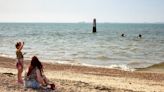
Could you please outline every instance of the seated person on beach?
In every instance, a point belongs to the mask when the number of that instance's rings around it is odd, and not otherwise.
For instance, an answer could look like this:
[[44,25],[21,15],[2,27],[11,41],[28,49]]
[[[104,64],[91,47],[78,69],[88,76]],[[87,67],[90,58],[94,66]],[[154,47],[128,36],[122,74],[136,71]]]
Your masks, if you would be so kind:
[[53,84],[49,84],[49,82],[45,75],[43,73],[43,68],[42,64],[35,55],[34,57],[32,57],[31,63],[28,70],[27,75],[25,77],[25,87],[30,88],[38,89],[39,88],[43,88],[47,89],[48,88],[54,90],[55,89],[55,85]]

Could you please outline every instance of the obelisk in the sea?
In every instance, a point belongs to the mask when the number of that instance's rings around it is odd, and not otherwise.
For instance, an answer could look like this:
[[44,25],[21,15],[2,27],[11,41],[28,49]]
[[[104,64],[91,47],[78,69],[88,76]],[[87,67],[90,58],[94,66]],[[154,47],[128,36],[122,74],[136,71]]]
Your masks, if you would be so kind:
[[93,22],[93,28],[92,32],[94,33],[98,32],[96,30],[96,19],[94,17]]

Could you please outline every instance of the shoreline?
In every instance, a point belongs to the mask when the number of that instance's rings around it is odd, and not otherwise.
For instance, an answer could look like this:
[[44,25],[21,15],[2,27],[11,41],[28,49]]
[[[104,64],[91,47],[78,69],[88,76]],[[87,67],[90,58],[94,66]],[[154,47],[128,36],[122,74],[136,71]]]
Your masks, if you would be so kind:
[[[126,71],[119,69],[109,68],[97,67],[91,66],[75,65],[67,64],[53,63],[43,62],[41,61],[43,65],[44,69],[48,70],[61,71],[65,71],[79,73],[89,74],[96,75],[110,76],[119,77],[133,77],[138,78],[138,74],[139,75],[142,73],[143,76],[141,77],[140,75],[140,78],[147,78],[147,76],[151,77],[149,78],[150,80],[152,75],[153,77],[153,74],[164,74],[164,63],[160,63],[163,65],[161,67],[160,64],[156,64],[152,66],[145,68],[137,68],[137,70],[133,71]],[[16,69],[16,65],[15,67],[16,62],[15,59],[11,58],[4,57],[0,57],[0,67]],[[24,64],[25,68],[23,69],[27,70],[27,68],[30,63],[30,61],[29,60],[25,60]],[[8,64],[10,65],[5,65]],[[2,62],[3,61],[5,62]]]
[[[46,76],[59,87],[57,87],[58,91],[56,92],[78,92],[76,91],[83,92],[106,92],[110,91],[115,92],[124,91],[128,92],[139,91],[160,91],[164,90],[164,72],[157,72],[152,70],[148,70],[148,71],[143,69],[135,71],[125,71],[116,69],[102,68],[83,66],[77,66],[65,64],[55,64],[43,63],[44,68]],[[9,88],[9,89],[13,90],[13,89],[17,92],[19,92],[19,90],[24,90],[20,87],[16,86],[16,83],[14,82],[10,85],[11,80],[12,81],[16,81],[16,73],[17,71],[15,65],[16,62],[15,59],[0,57],[0,76],[1,76],[0,80],[7,80],[0,84],[0,91],[3,87],[7,88],[11,86],[13,87]],[[25,60],[25,70],[23,71],[26,71],[28,66],[30,62],[27,60]],[[4,92],[8,92],[8,90],[3,88]],[[159,67],[162,68],[163,70],[163,67]],[[7,84],[5,85],[2,84]]]
[[[57,61],[58,62],[54,62],[47,60],[41,60],[42,63],[56,65],[63,65],[74,66],[87,67],[98,68],[113,69],[125,71],[140,71],[145,72],[160,73],[164,73],[164,61],[159,63],[156,63],[146,67],[138,68],[131,68],[125,65],[126,66],[122,65],[124,66],[120,65],[112,65],[106,66],[96,65],[84,64],[80,64],[76,63],[78,64],[74,63],[76,64],[72,63],[62,63],[61,61],[61,63]],[[0,58],[8,59],[12,59],[15,60],[15,58],[6,56],[0,56]],[[25,58],[25,61],[26,63],[30,61],[30,58]],[[50,62],[45,62],[48,61]]]

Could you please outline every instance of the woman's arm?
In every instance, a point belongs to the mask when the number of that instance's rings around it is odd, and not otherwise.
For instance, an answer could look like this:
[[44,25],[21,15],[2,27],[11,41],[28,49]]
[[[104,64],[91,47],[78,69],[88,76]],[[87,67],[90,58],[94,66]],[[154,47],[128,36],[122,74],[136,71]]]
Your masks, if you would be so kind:
[[49,84],[49,80],[47,79],[45,75],[41,75],[44,77],[42,77],[44,81],[47,85]]
[[42,77],[39,69],[36,70],[37,80],[38,82],[43,85],[46,85],[46,83],[45,83],[43,78]]
[[53,84],[48,84],[48,81],[46,77],[45,76],[41,76],[41,73],[39,69],[37,69],[36,72],[37,76],[37,80],[43,87],[44,89],[44,87],[49,88],[51,88],[53,91],[55,89],[55,85]]

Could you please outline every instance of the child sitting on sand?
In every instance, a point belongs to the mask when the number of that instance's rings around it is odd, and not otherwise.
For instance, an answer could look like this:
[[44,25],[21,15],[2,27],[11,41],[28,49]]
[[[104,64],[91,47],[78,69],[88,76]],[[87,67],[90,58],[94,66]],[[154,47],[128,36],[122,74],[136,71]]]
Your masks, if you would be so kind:
[[17,42],[15,46],[16,46],[16,50],[17,62],[16,66],[18,71],[17,78],[18,76],[18,83],[23,84],[22,75],[23,69],[23,65],[24,61],[23,58],[24,58],[22,53],[21,50],[23,49],[24,43],[25,42]]
[[31,63],[28,70],[27,75],[25,77],[25,87],[27,88],[31,88],[38,89],[39,88],[50,89],[54,90],[55,89],[55,85],[53,84],[49,84],[49,82],[45,75],[43,73],[43,68],[42,64],[35,55],[34,57],[32,57]]

